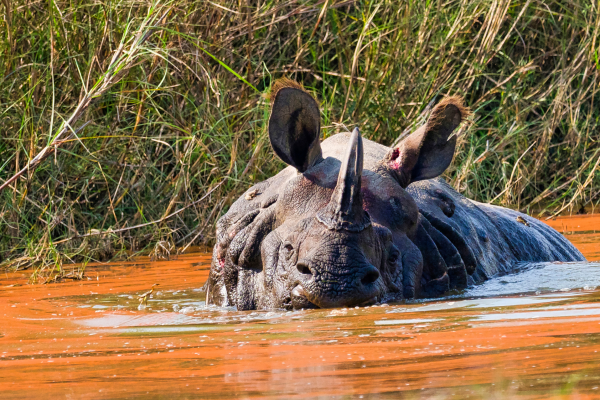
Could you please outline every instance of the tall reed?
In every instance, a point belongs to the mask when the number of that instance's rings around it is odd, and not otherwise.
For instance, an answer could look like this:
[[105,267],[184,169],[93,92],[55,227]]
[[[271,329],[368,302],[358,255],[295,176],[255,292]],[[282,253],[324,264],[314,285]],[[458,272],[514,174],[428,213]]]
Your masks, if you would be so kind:
[[[54,152],[33,170],[29,170],[0,194],[0,262],[13,267],[34,267],[57,274],[64,262],[102,260],[151,248],[159,253],[198,244],[211,244],[215,221],[247,186],[276,172],[282,166],[270,150],[265,133],[268,109],[263,95],[273,80],[284,75],[300,81],[321,100],[325,136],[358,124],[366,137],[388,145],[417,125],[428,102],[447,94],[462,94],[474,112],[473,121],[462,129],[456,158],[447,175],[454,186],[468,197],[523,209],[541,208],[574,211],[600,202],[599,3],[586,1],[497,0],[403,1],[375,0],[255,0],[244,2],[229,0],[180,1],[169,4],[137,1],[108,2],[97,0],[78,2],[3,1],[0,44],[0,186],[49,146]],[[170,12],[136,52],[121,76],[87,107],[67,139],[54,147],[57,130],[72,116],[96,82],[102,82],[117,51],[159,10]]]

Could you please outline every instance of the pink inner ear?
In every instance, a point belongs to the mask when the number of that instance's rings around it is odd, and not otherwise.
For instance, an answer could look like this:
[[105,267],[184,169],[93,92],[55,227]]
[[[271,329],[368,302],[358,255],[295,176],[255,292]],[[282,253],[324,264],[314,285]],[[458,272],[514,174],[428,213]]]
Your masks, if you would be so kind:
[[400,167],[400,152],[399,148],[394,148],[391,155],[391,160],[389,164],[392,168],[397,169],[401,168]]

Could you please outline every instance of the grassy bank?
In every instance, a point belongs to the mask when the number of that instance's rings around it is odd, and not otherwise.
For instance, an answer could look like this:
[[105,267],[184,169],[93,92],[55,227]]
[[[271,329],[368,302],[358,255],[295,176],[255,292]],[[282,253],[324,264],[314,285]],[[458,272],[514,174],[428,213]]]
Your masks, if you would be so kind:
[[[358,123],[364,136],[389,145],[417,122],[427,103],[446,94],[462,94],[475,114],[470,124],[462,129],[459,147],[448,177],[459,191],[472,198],[525,209],[541,206],[574,211],[600,203],[600,4],[587,1],[486,0],[460,1],[307,0],[289,1],[180,1],[168,3],[81,1],[4,1],[0,7],[5,16],[0,25],[0,186],[46,148],[46,158],[0,192],[0,260],[3,264],[59,272],[62,262],[100,260],[149,249],[157,256],[191,245],[211,243],[215,221],[246,187],[273,174],[283,165],[272,155],[265,133],[268,110],[263,94],[274,79],[285,75],[301,82],[321,100],[325,136]],[[88,98],[90,104],[69,125],[64,125]],[[105,83],[103,93],[93,92]]]

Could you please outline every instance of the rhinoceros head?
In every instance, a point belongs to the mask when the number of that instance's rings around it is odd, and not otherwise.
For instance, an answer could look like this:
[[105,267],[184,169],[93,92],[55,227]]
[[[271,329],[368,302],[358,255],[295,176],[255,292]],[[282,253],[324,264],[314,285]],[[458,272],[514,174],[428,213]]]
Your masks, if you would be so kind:
[[231,209],[218,223],[217,239],[208,286],[207,302],[225,305],[235,305],[240,309],[329,307],[368,304],[386,299],[411,298],[421,291],[421,283],[436,280],[448,286],[446,271],[425,270],[419,238],[422,234],[419,210],[414,200],[404,189],[414,181],[433,178],[443,173],[452,160],[456,138],[450,138],[452,132],[460,123],[466,111],[457,99],[446,100],[436,106],[428,122],[392,150],[369,141],[366,149],[358,127],[350,133],[337,135],[320,145],[320,114],[317,102],[295,82],[279,80],[274,87],[271,96],[272,108],[269,124],[269,138],[274,151],[289,167],[276,176],[255,186],[234,204]]

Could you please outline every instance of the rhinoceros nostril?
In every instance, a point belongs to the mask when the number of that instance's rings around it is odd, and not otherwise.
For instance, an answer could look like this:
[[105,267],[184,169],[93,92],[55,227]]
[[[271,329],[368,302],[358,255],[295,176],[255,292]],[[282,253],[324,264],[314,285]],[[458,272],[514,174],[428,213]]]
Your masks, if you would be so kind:
[[303,274],[309,275],[313,273],[311,271],[310,269],[305,263],[301,262],[300,262],[296,264],[298,271]]
[[378,279],[380,275],[378,271],[374,267],[370,267],[368,272],[364,275],[361,281],[365,286],[374,282]]

